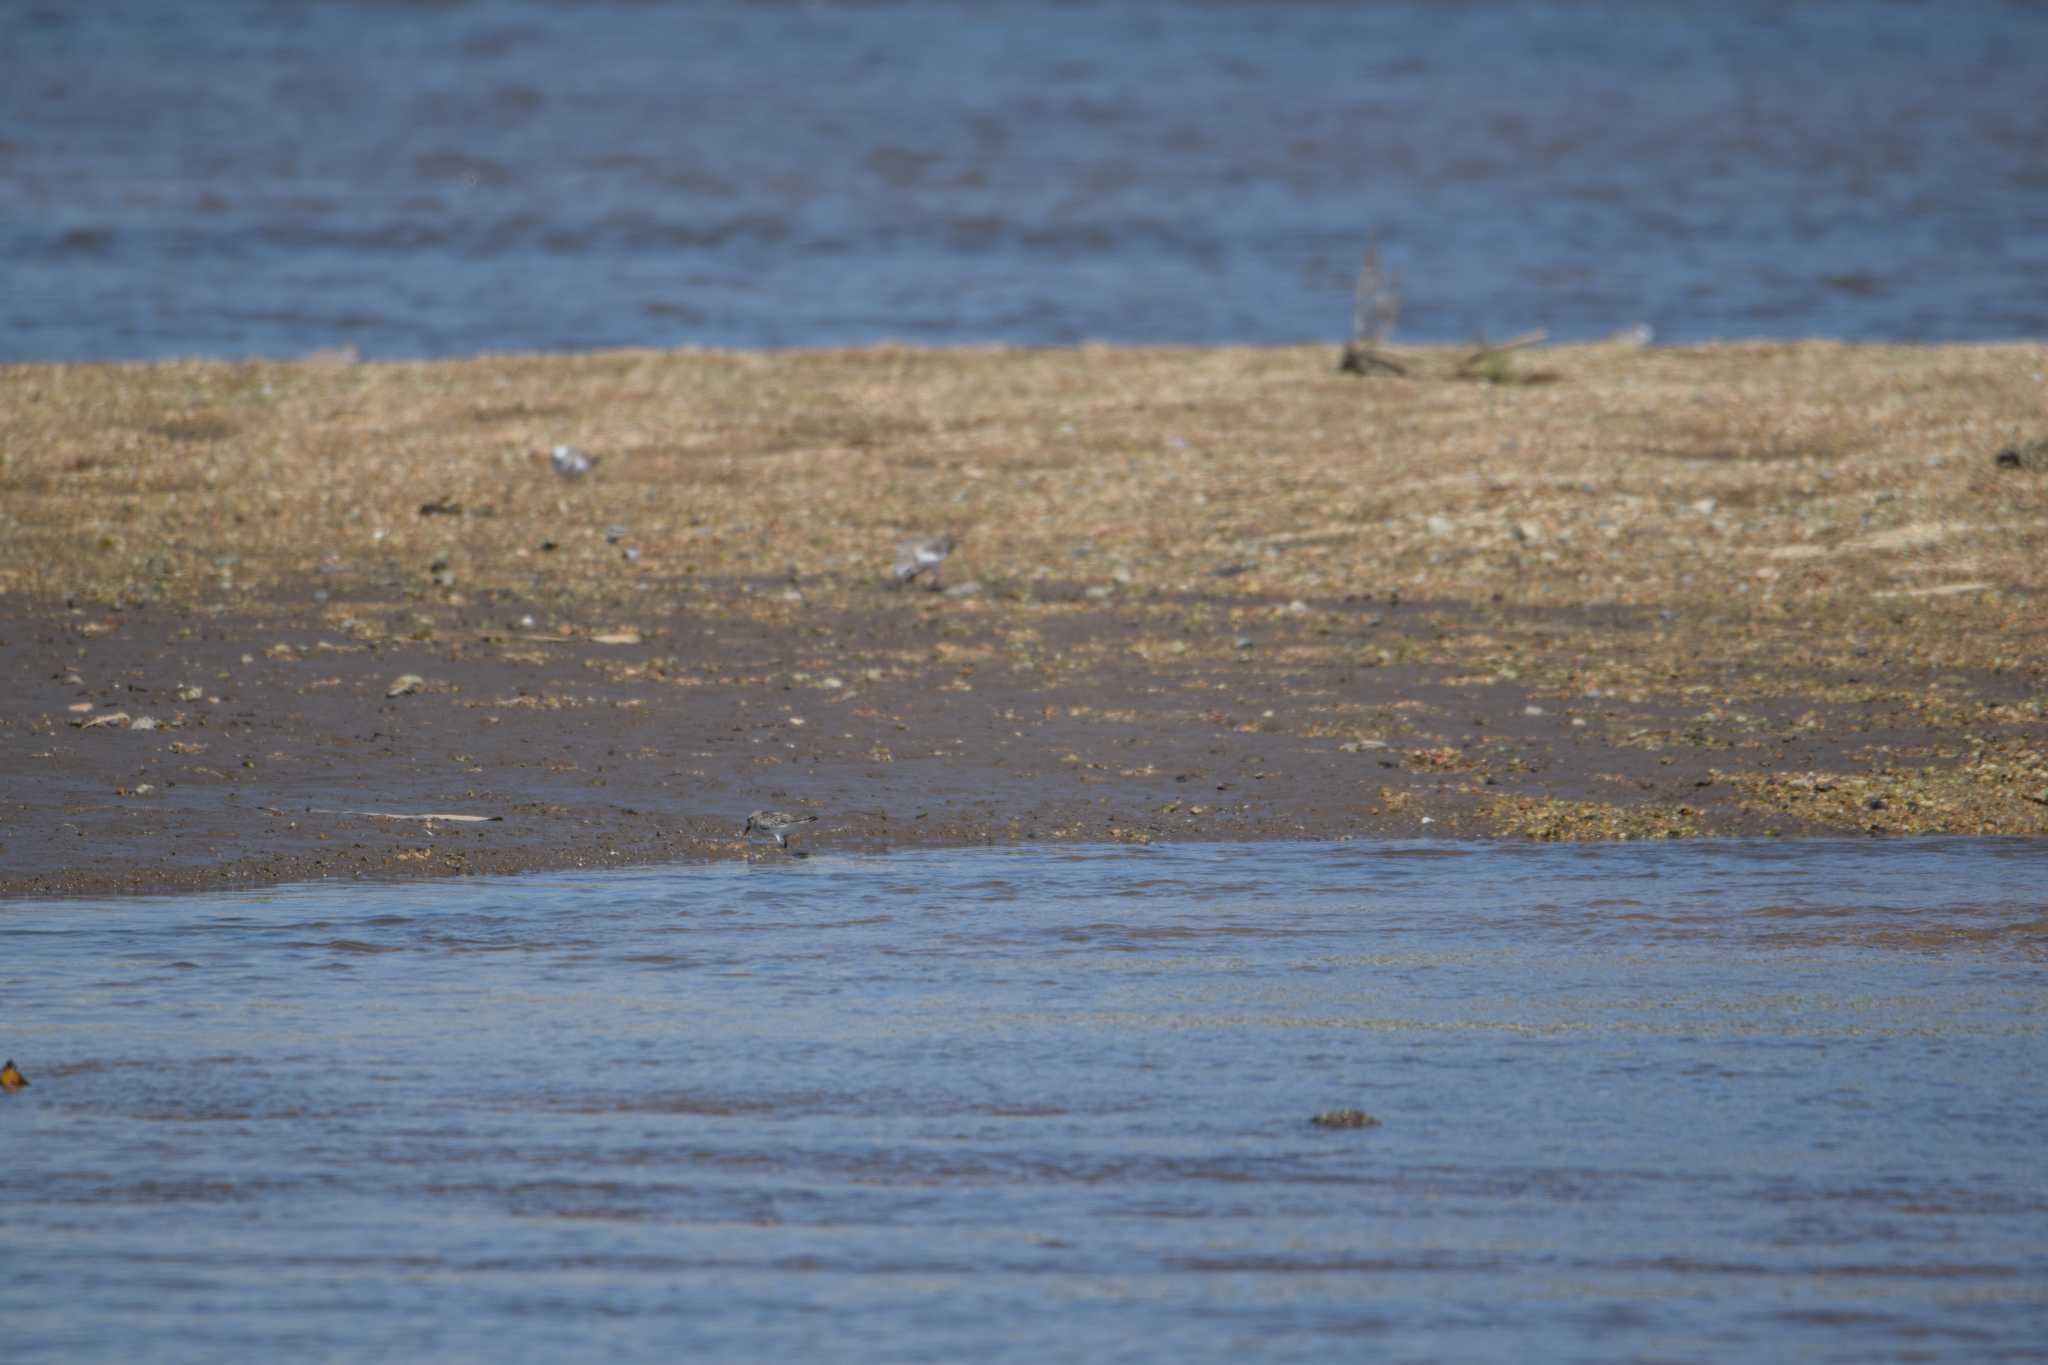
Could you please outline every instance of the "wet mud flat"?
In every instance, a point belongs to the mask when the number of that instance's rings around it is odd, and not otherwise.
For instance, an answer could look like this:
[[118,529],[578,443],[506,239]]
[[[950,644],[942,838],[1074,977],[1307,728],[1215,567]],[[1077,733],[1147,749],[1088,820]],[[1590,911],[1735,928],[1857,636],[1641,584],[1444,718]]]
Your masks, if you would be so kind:
[[[2048,351],[2038,346],[1869,347],[1811,343],[1660,349],[1608,344],[1516,353],[1475,370],[1457,350],[1398,350],[1405,374],[1340,375],[1332,348],[630,352],[394,364],[193,363],[0,369],[0,891],[11,896],[146,891],[346,876],[406,877],[779,853],[734,838],[752,808],[816,814],[798,849],[1064,840],[1153,842],[1434,835],[1550,840],[1796,834],[2048,834]],[[944,531],[960,541],[932,585],[887,586],[898,539]],[[568,443],[598,459],[586,478],[558,479],[547,453]]]

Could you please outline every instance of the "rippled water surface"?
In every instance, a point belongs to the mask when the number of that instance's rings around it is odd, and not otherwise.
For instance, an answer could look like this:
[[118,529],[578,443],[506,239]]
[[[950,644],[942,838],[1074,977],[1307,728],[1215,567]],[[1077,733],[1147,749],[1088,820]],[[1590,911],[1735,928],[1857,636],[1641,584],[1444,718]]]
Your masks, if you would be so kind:
[[1571,339],[1649,322],[1662,338],[1811,335],[1934,341],[2048,334],[2048,6],[1983,0],[1906,4],[1749,0],[1720,4],[1487,0],[1339,5],[1153,0],[965,5],[714,0],[685,5],[544,0],[282,4],[267,0],[10,0],[0,21],[0,361],[276,354],[353,344],[371,358],[622,345],[790,346],[871,342],[1268,342],[1341,337],[1361,249],[1374,240],[1405,277],[1402,338],[1443,341],[1543,327]]
[[[557,1359],[600,1351],[636,1358],[1187,1359],[1987,1359],[2038,1352],[2048,1337],[2047,845],[1938,842],[1577,848],[1321,845],[932,852],[403,886],[308,886],[225,897],[0,905],[0,1043],[32,1080],[0,1105],[0,1311],[10,1360],[430,1357]],[[1344,1106],[1370,1111],[1381,1127],[1329,1132],[1308,1118]]]

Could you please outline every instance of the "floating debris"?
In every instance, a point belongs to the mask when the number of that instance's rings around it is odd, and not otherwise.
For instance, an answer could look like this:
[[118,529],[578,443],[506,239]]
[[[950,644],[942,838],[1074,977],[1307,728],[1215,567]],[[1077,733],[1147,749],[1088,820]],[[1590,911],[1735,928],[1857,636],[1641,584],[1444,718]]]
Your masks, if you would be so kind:
[[1381,1120],[1358,1109],[1346,1108],[1315,1114],[1310,1121],[1313,1126],[1334,1129],[1366,1129],[1381,1126]]
[[30,1083],[11,1058],[5,1062],[4,1067],[0,1067],[0,1089],[12,1092],[27,1087]]

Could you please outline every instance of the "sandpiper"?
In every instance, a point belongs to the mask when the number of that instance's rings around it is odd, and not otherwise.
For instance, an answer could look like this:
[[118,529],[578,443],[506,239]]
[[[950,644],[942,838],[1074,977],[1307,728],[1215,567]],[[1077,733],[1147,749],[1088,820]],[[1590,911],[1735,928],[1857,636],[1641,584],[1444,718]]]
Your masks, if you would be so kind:
[[769,810],[757,810],[749,815],[739,835],[744,836],[758,831],[772,835],[779,848],[788,848],[788,837],[800,826],[817,821],[815,815],[796,816],[784,812]]
[[551,462],[557,475],[566,481],[580,480],[593,470],[601,458],[587,455],[571,445],[564,444],[555,446],[551,454]]
[[28,1086],[29,1082],[12,1059],[8,1059],[0,1070],[0,1087],[8,1091],[15,1091]]
[[[935,570],[955,548],[956,542],[950,535],[941,535],[905,540],[897,549],[893,572],[896,585],[906,584],[923,572]],[[934,573],[933,587],[937,587]]]

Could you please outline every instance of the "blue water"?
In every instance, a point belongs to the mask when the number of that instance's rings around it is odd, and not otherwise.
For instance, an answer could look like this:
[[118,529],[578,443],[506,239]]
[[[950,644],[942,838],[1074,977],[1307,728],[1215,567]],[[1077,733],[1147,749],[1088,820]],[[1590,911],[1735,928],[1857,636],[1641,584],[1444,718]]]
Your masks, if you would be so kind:
[[1447,341],[1541,327],[1577,339],[1649,322],[1663,340],[1800,335],[1933,341],[2048,334],[2048,7],[1980,0],[1934,5],[1767,0],[1717,5],[1490,0],[1342,5],[1111,0],[971,6],[711,0],[691,5],[513,0],[431,4],[11,0],[0,45],[0,361],[275,355],[348,345],[373,358],[629,345],[774,347],[858,343],[1279,342],[1343,338],[1359,255],[1372,242],[1404,277],[1400,340]]
[[[9,1360],[343,1358],[1104,1359],[1984,1360],[2037,1354],[2048,1335],[2047,845],[1952,841],[1596,847],[1277,845],[927,852],[416,885],[317,885],[207,898],[0,904],[0,1044],[32,1082],[0,1103],[0,1303]],[[1340,1106],[1371,1111],[1380,1128],[1326,1132],[1307,1119]]]

